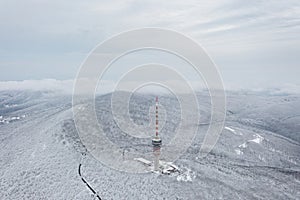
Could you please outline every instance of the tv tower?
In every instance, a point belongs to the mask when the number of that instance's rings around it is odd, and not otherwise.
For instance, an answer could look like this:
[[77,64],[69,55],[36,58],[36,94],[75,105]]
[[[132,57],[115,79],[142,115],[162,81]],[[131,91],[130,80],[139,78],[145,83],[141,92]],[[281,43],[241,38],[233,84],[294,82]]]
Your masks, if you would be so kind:
[[159,169],[159,162],[160,150],[162,143],[162,141],[159,136],[158,125],[158,105],[159,105],[158,101],[158,97],[156,97],[156,129],[155,136],[152,140],[153,149],[154,157],[154,171],[158,171]]

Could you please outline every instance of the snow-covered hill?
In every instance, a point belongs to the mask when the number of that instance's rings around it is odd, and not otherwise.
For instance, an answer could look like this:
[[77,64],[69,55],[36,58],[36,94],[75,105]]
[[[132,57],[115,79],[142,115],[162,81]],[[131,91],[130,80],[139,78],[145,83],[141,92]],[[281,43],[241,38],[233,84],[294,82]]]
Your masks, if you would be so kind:
[[[225,127],[216,146],[208,156],[202,159],[198,157],[200,148],[210,117],[210,101],[206,92],[199,93],[198,97],[200,104],[201,117],[200,122],[191,123],[191,126],[198,126],[199,130],[197,136],[188,150],[174,163],[181,169],[180,173],[168,176],[154,173],[133,174],[117,171],[105,166],[91,156],[81,142],[77,133],[73,119],[71,96],[56,95],[50,92],[8,91],[1,91],[0,99],[0,199],[98,199],[97,195],[93,194],[92,190],[96,191],[101,199],[300,199],[300,109],[300,95],[276,95],[248,92],[227,92],[227,99],[228,109]],[[111,94],[97,96],[96,103],[97,116],[105,131],[108,138],[122,148],[128,151],[132,149],[146,151],[151,148],[151,142],[146,139],[133,139],[120,130],[113,119],[110,107],[110,100]],[[133,95],[129,106],[130,110],[129,115],[136,124],[148,124],[150,120],[149,111],[154,102],[154,96],[143,94]],[[159,101],[164,107],[167,121],[161,132],[164,141],[168,141],[172,137],[180,119],[178,102],[173,96],[162,96]]]

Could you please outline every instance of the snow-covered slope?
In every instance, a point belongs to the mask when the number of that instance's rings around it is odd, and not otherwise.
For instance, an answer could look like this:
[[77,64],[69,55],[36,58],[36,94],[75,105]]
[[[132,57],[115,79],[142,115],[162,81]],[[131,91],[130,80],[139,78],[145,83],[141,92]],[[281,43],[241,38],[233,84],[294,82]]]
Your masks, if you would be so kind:
[[[8,91],[1,91],[0,99],[0,199],[94,199],[98,198],[86,184],[92,187],[101,199],[300,199],[300,148],[299,144],[300,124],[299,112],[300,96],[293,95],[278,96],[254,93],[228,93],[228,115],[224,130],[215,148],[206,158],[198,158],[199,149],[208,126],[210,101],[206,93],[199,93],[198,98],[201,105],[201,118],[200,123],[191,123],[191,126],[198,126],[199,130],[194,142],[184,155],[174,163],[181,169],[181,173],[168,176],[153,173],[139,174],[130,174],[114,170],[102,164],[90,155],[80,141],[74,125],[71,103],[71,96],[58,96],[48,92]],[[97,97],[96,106],[98,120],[103,126],[108,138],[122,148],[129,150],[133,149],[145,151],[151,147],[151,143],[145,139],[138,139],[132,140],[118,128],[112,117],[110,107],[110,94]],[[173,97],[166,96],[159,99],[165,109],[167,120],[162,132],[163,141],[171,139],[180,119],[178,101]],[[153,95],[134,95],[130,104],[130,115],[133,121],[138,124],[146,124],[150,122],[149,109],[153,104],[154,100]]]

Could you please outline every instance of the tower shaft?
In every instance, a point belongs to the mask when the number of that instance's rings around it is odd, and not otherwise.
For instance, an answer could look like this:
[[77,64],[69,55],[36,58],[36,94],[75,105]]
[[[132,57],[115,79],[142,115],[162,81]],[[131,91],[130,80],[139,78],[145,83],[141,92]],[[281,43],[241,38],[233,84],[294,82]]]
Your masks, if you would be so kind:
[[158,124],[159,126],[158,109],[159,104],[158,101],[158,97],[156,97],[156,105],[155,114],[156,112],[155,119],[156,120],[155,127],[155,136],[152,140],[153,149],[154,159],[154,171],[158,171],[159,169],[159,164],[160,150],[162,142],[162,141],[159,136],[159,129]]
[[156,97],[156,135],[158,138],[158,97]]
[[158,110],[159,103],[158,102],[158,97],[156,97],[156,110],[155,108],[156,115],[155,120],[156,118],[155,122],[156,120],[155,127],[155,136],[152,140],[152,145],[155,147],[160,147],[162,143],[162,141],[159,136],[159,129],[158,124],[159,126]]

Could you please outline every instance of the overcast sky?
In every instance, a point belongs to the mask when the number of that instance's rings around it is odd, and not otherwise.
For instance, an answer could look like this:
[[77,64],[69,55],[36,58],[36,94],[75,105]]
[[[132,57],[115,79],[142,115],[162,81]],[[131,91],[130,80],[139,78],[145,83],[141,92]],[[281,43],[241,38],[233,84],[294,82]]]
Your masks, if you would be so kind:
[[300,0],[288,0],[282,1],[271,0],[259,1],[255,0],[249,1],[224,0],[212,1],[174,0],[170,1],[150,0],[89,1],[29,0],[20,1],[14,0],[0,0],[0,23],[1,27],[0,36],[0,81],[13,80],[44,79],[49,78],[62,80],[75,78],[78,68],[90,51],[98,44],[114,34],[130,29],[148,27],[158,27],[176,30],[193,38],[203,46],[219,68],[226,86],[253,87],[266,87],[284,85],[300,85]]

